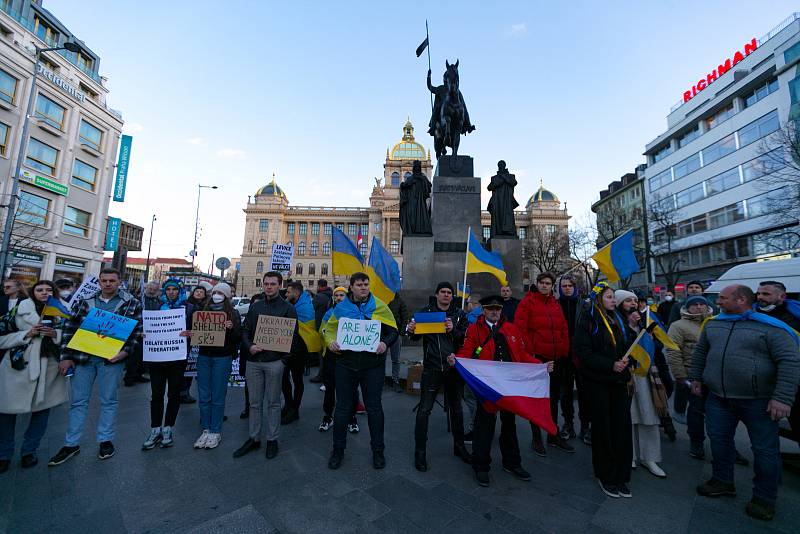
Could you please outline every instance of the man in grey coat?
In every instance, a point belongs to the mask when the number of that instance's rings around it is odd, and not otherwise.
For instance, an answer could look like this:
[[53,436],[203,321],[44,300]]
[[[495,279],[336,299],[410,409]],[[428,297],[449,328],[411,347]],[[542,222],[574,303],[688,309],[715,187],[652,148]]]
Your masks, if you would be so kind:
[[753,291],[744,285],[731,285],[722,290],[717,301],[722,313],[705,324],[693,354],[690,375],[692,393],[699,396],[704,385],[710,390],[706,405],[706,424],[713,456],[711,479],[696,488],[699,495],[710,497],[735,496],[734,475],[735,450],[734,437],[737,424],[741,421],[747,429],[755,459],[753,496],[746,509],[747,514],[757,519],[771,520],[774,516],[781,465],[779,446],[778,420],[789,415],[800,376],[800,352],[797,335],[783,323],[751,309],[755,298]]

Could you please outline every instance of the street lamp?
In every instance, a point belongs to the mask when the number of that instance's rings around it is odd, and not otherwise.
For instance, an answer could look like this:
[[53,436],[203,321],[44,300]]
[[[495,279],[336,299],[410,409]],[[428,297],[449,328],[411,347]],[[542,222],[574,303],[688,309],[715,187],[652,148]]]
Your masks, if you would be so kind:
[[[146,261],[145,282],[149,281],[150,257],[153,233],[154,222],[156,221],[156,215],[154,214],[151,221],[151,228],[148,246],[147,258]],[[142,290],[145,288],[141,288]]]
[[81,47],[77,44],[72,42],[65,42],[62,46],[41,48],[35,45],[35,59],[33,69],[33,74],[27,106],[27,110],[24,118],[22,134],[20,140],[14,174],[12,178],[12,189],[7,208],[2,241],[0,248],[0,277],[5,278],[14,219],[18,194],[22,161],[25,156],[31,116],[33,108],[36,91],[37,72],[40,58],[43,52],[55,51],[64,49],[76,53],[81,51]]
[[194,236],[193,248],[191,253],[192,259],[192,267],[194,271],[195,262],[197,254],[197,241],[199,225],[200,192],[203,188],[214,189],[218,189],[218,186],[214,185],[213,186],[205,185],[198,184],[198,195],[197,199],[196,220]]

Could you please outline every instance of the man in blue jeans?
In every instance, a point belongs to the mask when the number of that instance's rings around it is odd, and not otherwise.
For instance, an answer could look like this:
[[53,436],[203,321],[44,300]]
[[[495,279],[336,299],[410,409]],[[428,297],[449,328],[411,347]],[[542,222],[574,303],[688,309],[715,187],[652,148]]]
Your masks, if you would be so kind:
[[697,488],[697,494],[708,497],[735,496],[734,469],[736,454],[734,439],[737,424],[741,421],[747,429],[754,456],[754,480],[753,495],[745,510],[748,515],[757,519],[770,520],[774,517],[781,466],[779,445],[778,420],[789,415],[800,376],[800,342],[796,333],[784,322],[751,310],[755,297],[753,291],[746,286],[735,284],[722,289],[717,301],[722,313],[706,323],[693,353],[690,375],[692,395],[702,395],[703,385],[710,391],[706,403],[706,423],[712,451],[712,478]]
[[[50,460],[48,465],[53,466],[62,464],[80,451],[79,443],[88,414],[88,407],[94,383],[98,382],[100,409],[96,438],[99,443],[99,459],[111,458],[115,451],[112,441],[114,439],[117,414],[117,393],[125,368],[123,361],[134,352],[140,341],[142,330],[141,314],[142,309],[139,300],[126,291],[120,289],[120,273],[116,269],[106,268],[101,271],[99,279],[101,290],[76,304],[73,314],[66,322],[62,339],[62,352],[59,366],[62,373],[66,375],[71,368],[75,371],[71,379],[71,404],[69,412],[69,422],[64,446]],[[136,326],[121,349],[114,357],[107,359],[66,348],[92,307],[135,320]]]

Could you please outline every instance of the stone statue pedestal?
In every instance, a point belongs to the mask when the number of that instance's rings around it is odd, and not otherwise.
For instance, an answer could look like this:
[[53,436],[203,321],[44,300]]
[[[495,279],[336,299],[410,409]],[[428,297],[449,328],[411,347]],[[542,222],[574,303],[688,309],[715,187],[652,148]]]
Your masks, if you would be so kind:
[[522,298],[523,293],[522,258],[522,243],[517,237],[495,237],[490,239],[491,250],[500,254],[502,258],[508,281],[512,291],[512,295],[518,298]]
[[434,270],[434,238],[429,236],[403,236],[403,259],[402,288],[401,295],[412,313],[417,311],[427,304],[429,296],[435,287],[436,282],[431,282]]

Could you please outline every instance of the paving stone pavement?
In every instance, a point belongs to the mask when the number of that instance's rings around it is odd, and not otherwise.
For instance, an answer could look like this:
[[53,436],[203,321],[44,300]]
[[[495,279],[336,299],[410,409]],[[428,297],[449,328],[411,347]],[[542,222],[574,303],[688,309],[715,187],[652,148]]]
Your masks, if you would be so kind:
[[[640,467],[634,471],[631,484],[633,499],[609,499],[602,494],[592,476],[590,449],[575,440],[576,454],[550,449],[546,458],[536,457],[530,449],[530,426],[517,419],[524,466],[534,475],[531,483],[520,482],[499,468],[497,443],[490,488],[478,488],[470,468],[454,457],[441,408],[430,417],[429,471],[421,474],[413,468],[413,435],[415,396],[384,391],[387,468],[379,472],[372,468],[366,416],[359,416],[362,433],[349,436],[343,468],[334,472],[326,468],[332,435],[318,432],[322,395],[316,384],[307,383],[300,420],[281,429],[279,455],[266,461],[263,449],[236,460],[231,453],[247,438],[247,424],[238,417],[243,405],[243,389],[229,388],[222,444],[215,450],[195,450],[191,448],[200,431],[197,405],[182,405],[175,431],[175,447],[141,452],[139,448],[148,431],[149,385],[121,388],[115,457],[99,461],[93,432],[97,419],[97,402],[94,398],[80,454],[59,467],[46,467],[46,460],[63,445],[67,411],[66,405],[55,409],[39,452],[40,465],[22,471],[15,456],[11,470],[0,477],[0,532],[33,533],[201,532],[328,533],[372,532],[409,534],[418,532],[495,533],[587,532],[714,533],[796,532],[800,519],[800,477],[784,470],[776,519],[768,524],[747,518],[743,509],[750,496],[752,467],[736,467],[738,497],[712,500],[695,496],[694,486],[710,475],[711,463],[689,459],[684,427],[678,424],[679,438],[675,444],[663,439],[665,480],[657,479]],[[746,435],[740,427],[738,448],[752,460]],[[28,417],[21,417],[17,428],[19,448]],[[413,352],[404,351],[404,359],[413,359]],[[784,451],[796,447],[784,440]]]

